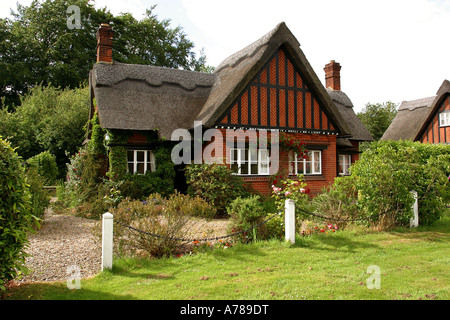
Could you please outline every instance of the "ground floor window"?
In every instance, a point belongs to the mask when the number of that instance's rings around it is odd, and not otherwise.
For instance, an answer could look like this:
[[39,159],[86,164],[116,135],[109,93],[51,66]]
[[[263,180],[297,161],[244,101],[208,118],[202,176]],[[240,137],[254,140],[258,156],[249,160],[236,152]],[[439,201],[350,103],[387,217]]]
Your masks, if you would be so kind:
[[269,152],[267,149],[263,149],[257,150],[258,149],[236,148],[230,148],[230,160],[231,168],[236,174],[241,175],[269,175]]
[[296,152],[295,154],[292,150],[289,155],[289,174],[292,175],[302,174],[305,175],[322,175],[322,151],[318,150],[311,150],[303,157],[299,157]]
[[349,169],[351,165],[351,155],[339,155],[339,175],[349,175]]
[[127,172],[134,174],[144,174],[148,171],[155,172],[155,158],[153,152],[150,150],[137,150],[127,149]]

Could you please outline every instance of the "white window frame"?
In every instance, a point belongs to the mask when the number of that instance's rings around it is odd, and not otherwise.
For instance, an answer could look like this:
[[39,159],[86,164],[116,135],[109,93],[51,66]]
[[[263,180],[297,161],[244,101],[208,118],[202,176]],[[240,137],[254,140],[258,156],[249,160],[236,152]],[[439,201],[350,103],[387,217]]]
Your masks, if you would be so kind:
[[439,125],[442,126],[450,126],[450,110],[446,110],[444,111],[439,113]]
[[[349,175],[349,169],[352,163],[351,160],[351,155],[347,154],[343,154],[339,155],[339,161],[338,166],[339,164],[339,175]],[[341,171],[341,164],[342,166],[343,171]]]
[[[156,164],[154,155],[152,151],[153,150],[141,149],[127,149],[127,171],[128,173],[137,174],[144,174],[148,171],[155,172],[156,168]],[[138,164],[144,164],[144,173],[142,173],[138,172]],[[138,157],[137,157],[140,152],[144,152],[144,160],[142,161],[138,161]],[[131,161],[128,156],[128,152],[133,152],[133,158]],[[130,172],[129,165],[132,164],[133,166],[133,172]],[[148,159],[148,155],[150,155],[150,159]]]
[[[257,149],[239,148],[230,148],[230,164],[231,168],[234,164],[237,164],[238,170],[234,174],[245,176],[250,175],[269,175],[269,166],[270,162],[269,151],[268,149],[263,149],[255,150]],[[252,165],[257,165],[257,173],[252,173]],[[256,151],[256,160],[254,153],[252,156],[252,150]],[[235,151],[237,151],[237,159],[235,159],[234,154]],[[243,166],[247,166],[247,170],[241,170],[245,167]]]
[[[299,158],[297,154],[292,151],[289,154],[289,171],[290,175],[294,175],[301,174],[310,176],[317,175],[322,175],[322,150],[309,150],[308,153],[307,159]],[[319,163],[319,170],[316,170],[316,166],[314,164],[318,161]],[[303,165],[303,172],[299,172],[298,167]],[[307,172],[308,164],[309,164],[312,172]]]

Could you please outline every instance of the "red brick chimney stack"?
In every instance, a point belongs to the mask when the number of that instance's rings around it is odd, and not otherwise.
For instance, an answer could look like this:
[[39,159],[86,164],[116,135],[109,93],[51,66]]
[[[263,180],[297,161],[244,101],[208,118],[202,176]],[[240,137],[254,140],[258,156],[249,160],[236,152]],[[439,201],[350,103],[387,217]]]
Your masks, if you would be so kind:
[[102,23],[99,27],[97,34],[97,63],[112,63],[112,52],[114,32],[112,29],[112,27],[105,23]]
[[333,90],[341,90],[340,79],[340,73],[341,67],[339,63],[337,63],[333,60],[331,60],[330,63],[326,64],[324,70],[325,72],[326,88],[329,88]]

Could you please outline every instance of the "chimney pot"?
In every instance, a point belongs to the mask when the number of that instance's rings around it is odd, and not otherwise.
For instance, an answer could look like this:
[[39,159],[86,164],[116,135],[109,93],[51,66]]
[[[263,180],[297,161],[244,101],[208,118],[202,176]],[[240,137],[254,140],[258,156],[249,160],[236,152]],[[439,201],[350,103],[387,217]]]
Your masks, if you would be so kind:
[[326,87],[326,88],[330,88],[332,90],[336,90],[340,91],[341,90],[340,79],[340,72],[341,68],[340,64],[335,62],[335,60],[331,60],[330,63],[326,64],[324,68],[325,73]]
[[114,32],[109,24],[101,23],[97,32],[97,63],[112,63],[112,52]]

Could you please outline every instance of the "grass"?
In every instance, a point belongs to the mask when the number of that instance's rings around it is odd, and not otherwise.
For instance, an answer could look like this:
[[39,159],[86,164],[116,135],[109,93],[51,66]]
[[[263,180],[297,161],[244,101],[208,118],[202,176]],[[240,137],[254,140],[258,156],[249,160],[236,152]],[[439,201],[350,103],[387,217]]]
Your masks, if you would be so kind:
[[[160,300],[241,300],[360,300],[410,300],[414,299],[433,300],[450,300],[450,257],[449,253],[450,233],[450,216],[448,212],[441,220],[430,226],[413,229],[403,229],[387,232],[377,232],[359,228],[326,234],[319,234],[308,237],[297,237],[295,246],[282,241],[261,241],[245,245],[239,245],[226,249],[219,249],[178,258],[152,259],[123,258],[115,260],[113,270],[103,272],[95,277],[81,280],[81,289],[68,289],[66,282],[38,283],[28,284],[10,288],[5,299],[12,300]],[[380,289],[369,289],[371,274],[367,273],[368,267],[374,265],[380,268]]]

